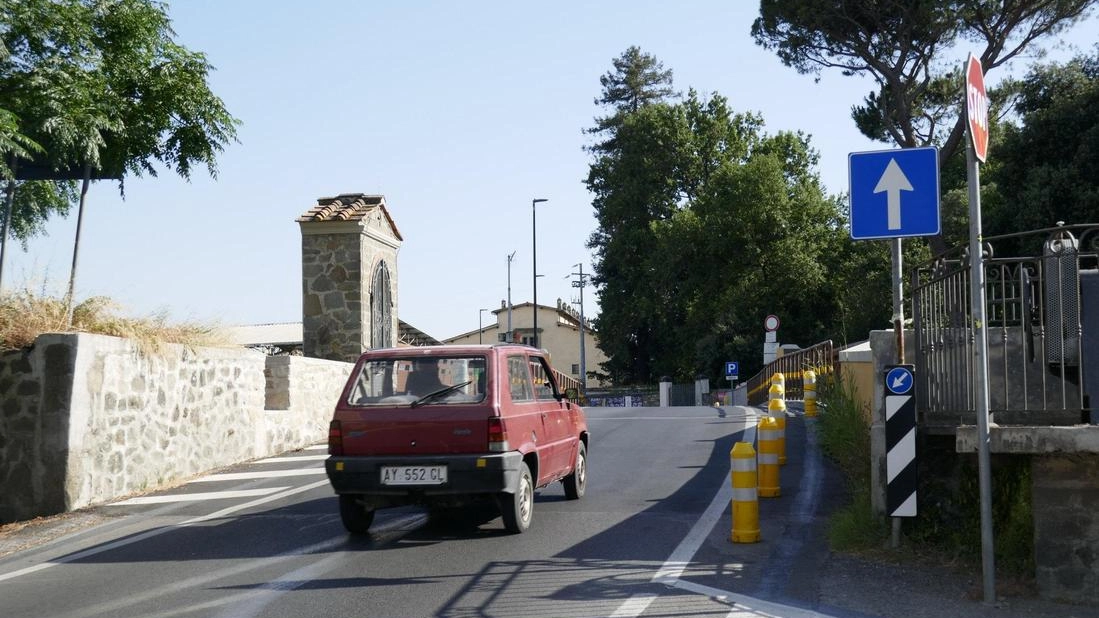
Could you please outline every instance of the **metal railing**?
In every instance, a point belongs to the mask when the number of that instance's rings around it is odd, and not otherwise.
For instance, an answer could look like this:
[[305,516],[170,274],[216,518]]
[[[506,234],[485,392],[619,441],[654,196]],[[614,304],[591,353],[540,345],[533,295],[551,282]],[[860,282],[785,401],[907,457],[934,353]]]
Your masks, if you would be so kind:
[[576,393],[576,397],[568,397],[569,401],[577,404],[581,404],[584,396],[580,384],[579,380],[563,373],[556,369],[552,369],[559,390],[563,393]]
[[[987,298],[986,311],[989,409],[998,424],[1073,425],[1087,419],[1084,311],[1089,308],[1099,318],[1099,228],[1095,224],[1059,227],[987,238],[983,246]],[[951,427],[975,423],[974,370],[976,354],[970,298],[972,294],[968,250],[963,246],[915,269],[912,274],[912,299],[916,354],[917,398],[922,424]],[[1085,304],[1081,288],[1095,291],[1097,301]],[[996,249],[1011,255],[1025,257],[997,257]]]
[[809,370],[816,372],[818,378],[830,375],[838,371],[838,355],[830,339],[801,350],[789,352],[769,363],[758,373],[747,381],[748,405],[760,405],[767,401],[772,376],[776,373],[782,373],[784,378],[785,399],[801,400],[803,396],[803,372]]

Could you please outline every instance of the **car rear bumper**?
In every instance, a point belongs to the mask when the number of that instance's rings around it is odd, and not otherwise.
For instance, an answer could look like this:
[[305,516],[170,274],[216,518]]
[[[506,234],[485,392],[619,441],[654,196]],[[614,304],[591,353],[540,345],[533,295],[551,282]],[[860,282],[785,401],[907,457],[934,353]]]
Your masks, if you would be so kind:
[[[327,474],[336,494],[357,494],[378,505],[429,502],[434,499],[481,494],[488,495],[513,491],[518,482],[520,466],[523,460],[520,452],[510,452],[495,454],[420,456],[374,456],[370,457],[336,456],[329,457],[325,464]],[[381,481],[382,466],[402,466],[406,465],[447,465],[447,482],[437,485],[383,485]]]

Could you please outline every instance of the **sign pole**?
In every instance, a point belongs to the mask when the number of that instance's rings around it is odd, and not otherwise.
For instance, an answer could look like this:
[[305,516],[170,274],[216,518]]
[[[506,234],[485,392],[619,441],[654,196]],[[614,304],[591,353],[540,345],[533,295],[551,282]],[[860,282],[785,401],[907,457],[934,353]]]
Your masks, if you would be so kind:
[[[896,364],[905,365],[905,351],[903,323],[904,319],[903,300],[903,280],[902,276],[903,268],[902,238],[895,238],[890,241],[892,257],[893,318],[895,334],[896,356]],[[891,535],[891,547],[895,549],[899,548],[902,524],[902,518],[894,516],[892,520]]]
[[978,455],[984,599],[987,604],[995,601],[994,540],[991,507],[991,487],[989,429],[990,419],[987,383],[988,370],[986,317],[985,312],[986,296],[982,249],[981,215],[978,164],[971,145],[967,149],[967,172],[970,209],[970,227],[971,299],[973,318],[975,357],[974,377],[978,434]]
[[966,140],[968,194],[969,202],[969,251],[971,271],[970,276],[972,325],[974,333],[974,390],[978,437],[978,464],[980,503],[984,602],[989,605],[996,601],[994,544],[991,502],[991,492],[988,377],[985,274],[983,264],[983,239],[982,234],[978,159],[985,160],[987,156],[989,102],[983,80],[983,71],[979,61],[970,54],[966,71],[967,132],[970,139]]

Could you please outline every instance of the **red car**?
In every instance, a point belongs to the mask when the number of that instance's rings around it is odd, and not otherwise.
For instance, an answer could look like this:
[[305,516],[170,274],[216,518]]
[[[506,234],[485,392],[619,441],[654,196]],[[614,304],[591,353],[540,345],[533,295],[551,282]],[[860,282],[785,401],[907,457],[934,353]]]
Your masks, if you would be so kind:
[[585,492],[589,435],[584,409],[568,401],[558,385],[545,352],[528,346],[503,344],[393,348],[365,352],[358,360],[338,402],[330,428],[326,471],[339,500],[341,520],[351,534],[365,534],[372,523],[376,509],[413,504],[443,509],[491,500],[498,504],[506,530],[518,534],[528,529],[532,520],[535,489],[561,480],[568,499],[579,499]]

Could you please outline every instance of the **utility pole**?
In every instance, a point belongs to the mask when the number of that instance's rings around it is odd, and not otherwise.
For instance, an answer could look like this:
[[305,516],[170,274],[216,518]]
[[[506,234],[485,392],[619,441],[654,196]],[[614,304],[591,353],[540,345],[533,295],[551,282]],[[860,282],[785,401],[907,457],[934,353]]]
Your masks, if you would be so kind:
[[513,343],[512,317],[511,286],[511,264],[517,251],[514,251],[507,256],[507,332],[505,336],[505,341],[509,343]]
[[584,314],[583,291],[586,284],[588,275],[583,272],[582,263],[577,264],[578,272],[571,273],[579,278],[571,283],[572,287],[579,288],[580,323],[579,327],[580,337],[580,377],[581,393],[586,392],[586,359],[585,336],[585,319]]

